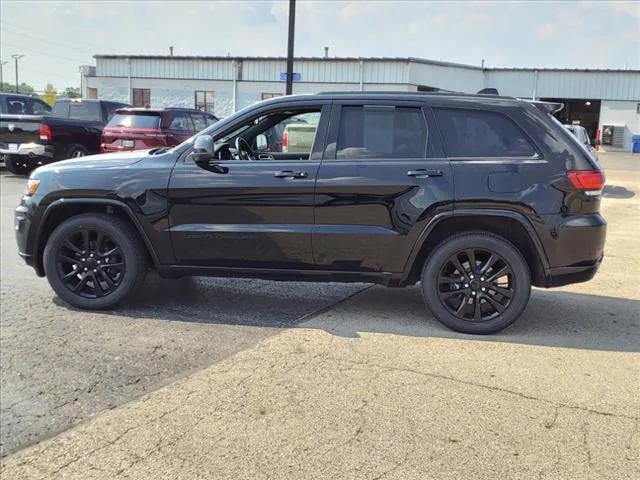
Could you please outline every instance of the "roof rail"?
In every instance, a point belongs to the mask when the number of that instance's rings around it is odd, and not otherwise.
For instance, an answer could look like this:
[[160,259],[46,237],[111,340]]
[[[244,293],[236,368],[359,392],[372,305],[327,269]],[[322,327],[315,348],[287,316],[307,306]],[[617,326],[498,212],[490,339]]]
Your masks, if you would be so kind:
[[522,99],[532,104],[544,113],[551,114],[556,113],[560,111],[564,108],[564,104],[559,102],[553,102],[539,101]]

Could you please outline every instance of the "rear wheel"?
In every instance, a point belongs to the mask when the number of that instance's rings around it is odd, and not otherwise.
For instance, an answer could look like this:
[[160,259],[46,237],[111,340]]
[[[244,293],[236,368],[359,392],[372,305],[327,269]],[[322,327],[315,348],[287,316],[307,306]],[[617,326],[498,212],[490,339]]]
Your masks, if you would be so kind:
[[25,158],[21,158],[22,156],[10,155],[5,158],[5,165],[8,171],[16,175],[26,175],[30,173],[33,169],[33,164],[31,160]]
[[141,284],[146,274],[146,253],[136,232],[130,224],[116,216],[101,214],[84,214],[70,218],[54,230],[47,242],[44,253],[44,268],[49,283],[59,297],[73,306],[86,309],[104,309],[112,307],[122,300]]
[[531,289],[530,272],[524,259],[516,247],[502,237],[486,232],[471,232],[453,236],[439,244],[429,257],[423,269],[421,286],[424,299],[434,315],[440,322],[457,331],[474,334],[485,334],[494,333],[507,327],[519,317],[527,305]]
[[78,144],[73,144],[68,147],[65,152],[65,158],[67,159],[74,158],[78,158],[89,155],[90,153],[87,148],[82,145]]

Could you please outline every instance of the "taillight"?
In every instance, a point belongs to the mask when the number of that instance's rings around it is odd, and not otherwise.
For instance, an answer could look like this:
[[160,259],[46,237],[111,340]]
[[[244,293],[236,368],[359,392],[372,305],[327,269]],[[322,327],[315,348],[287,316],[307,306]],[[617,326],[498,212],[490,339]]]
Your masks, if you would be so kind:
[[288,142],[288,132],[285,130],[282,137],[282,152],[287,152]]
[[600,194],[605,184],[605,176],[602,171],[594,170],[592,171],[571,171],[567,172],[567,176],[573,186],[577,190],[585,191],[588,194],[595,195]]
[[39,136],[40,140],[45,141],[50,141],[52,138],[52,134],[51,130],[49,126],[45,124],[40,124],[39,127]]

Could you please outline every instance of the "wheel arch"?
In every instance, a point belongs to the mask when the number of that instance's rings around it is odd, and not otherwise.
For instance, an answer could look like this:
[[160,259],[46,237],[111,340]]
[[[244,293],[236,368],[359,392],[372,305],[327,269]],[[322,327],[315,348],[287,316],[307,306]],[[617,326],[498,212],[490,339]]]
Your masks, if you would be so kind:
[[430,251],[443,240],[454,234],[469,231],[488,231],[504,238],[516,246],[524,257],[531,273],[532,283],[537,286],[544,286],[549,269],[549,262],[543,246],[531,222],[523,215],[517,212],[506,210],[467,209],[451,212],[446,212],[435,217],[426,227],[415,244],[406,266],[405,282],[410,285],[419,281],[422,267]]
[[126,203],[117,200],[107,199],[76,198],[72,199],[58,199],[47,206],[41,218],[35,238],[33,251],[35,257],[34,266],[38,275],[44,276],[43,254],[46,243],[53,230],[61,223],[67,219],[83,213],[104,213],[118,216],[131,224],[137,232],[144,245],[149,257],[155,266],[159,266],[159,260],[154,247],[134,213]]

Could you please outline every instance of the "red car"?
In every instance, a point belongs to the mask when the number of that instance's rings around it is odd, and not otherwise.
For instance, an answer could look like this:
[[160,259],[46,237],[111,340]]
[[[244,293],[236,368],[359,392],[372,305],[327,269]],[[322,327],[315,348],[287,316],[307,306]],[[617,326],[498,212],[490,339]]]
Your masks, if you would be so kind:
[[219,120],[215,116],[199,110],[178,108],[163,108],[159,109],[143,108],[123,108],[116,111],[102,132],[101,152],[112,152],[148,149],[167,146],[175,146]]

